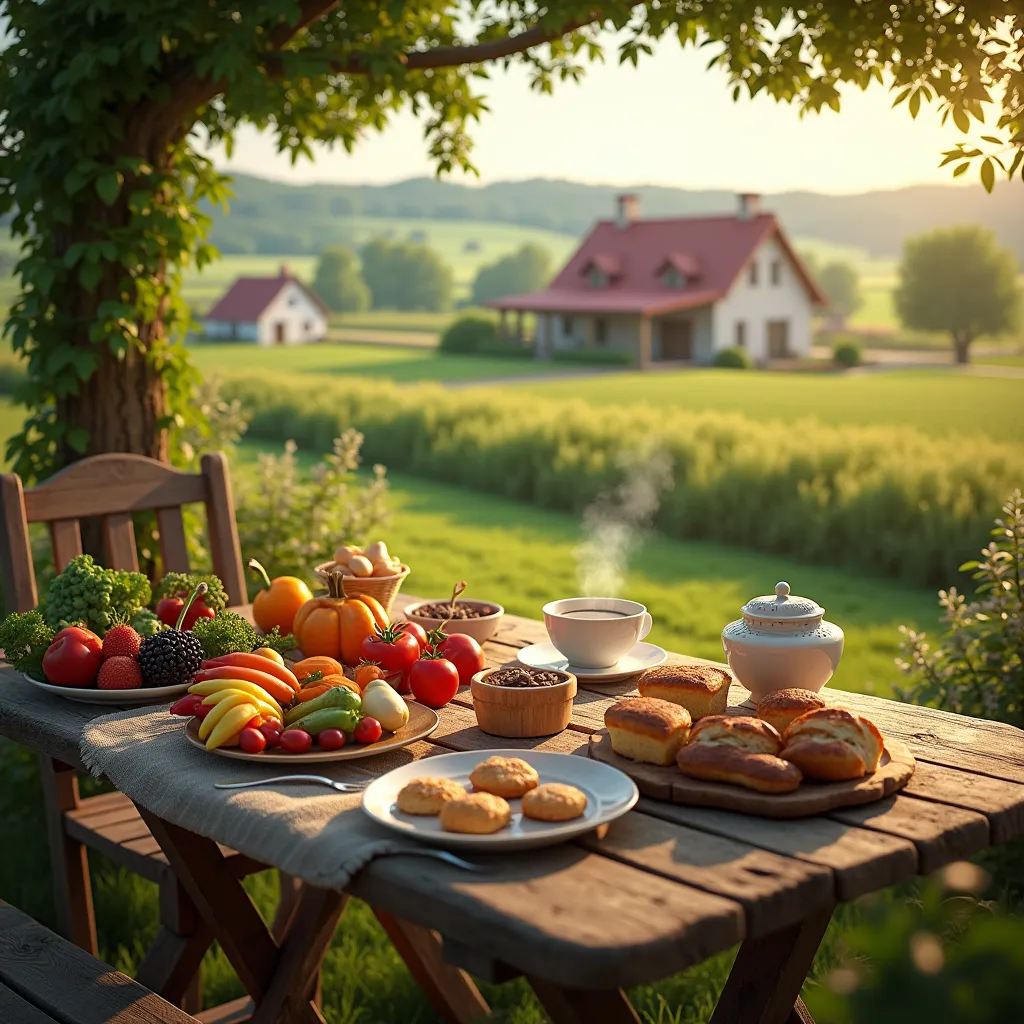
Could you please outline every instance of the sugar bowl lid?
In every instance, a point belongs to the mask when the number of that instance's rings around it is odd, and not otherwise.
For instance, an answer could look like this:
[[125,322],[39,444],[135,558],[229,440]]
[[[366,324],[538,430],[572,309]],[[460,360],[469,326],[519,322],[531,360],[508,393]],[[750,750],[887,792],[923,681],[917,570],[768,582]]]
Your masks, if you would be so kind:
[[765,595],[751,599],[742,609],[743,617],[748,620],[784,620],[788,622],[808,622],[822,619],[825,609],[812,600],[804,597],[791,595],[789,583],[782,581],[776,585],[774,595]]

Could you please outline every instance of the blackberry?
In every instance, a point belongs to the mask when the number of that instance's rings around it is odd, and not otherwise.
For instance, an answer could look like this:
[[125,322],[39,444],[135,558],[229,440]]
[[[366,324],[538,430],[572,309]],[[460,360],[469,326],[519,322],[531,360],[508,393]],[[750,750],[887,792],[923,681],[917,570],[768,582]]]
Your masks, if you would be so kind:
[[143,679],[143,685],[147,687],[160,687],[189,682],[201,666],[204,656],[201,642],[192,633],[176,630],[165,630],[143,640],[139,650],[138,659]]

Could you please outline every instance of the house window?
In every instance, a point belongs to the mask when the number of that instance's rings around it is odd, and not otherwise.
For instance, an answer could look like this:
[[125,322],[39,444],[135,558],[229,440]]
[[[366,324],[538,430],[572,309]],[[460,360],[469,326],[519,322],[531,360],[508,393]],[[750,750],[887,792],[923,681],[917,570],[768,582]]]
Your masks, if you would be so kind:
[[587,272],[587,280],[590,287],[597,289],[605,287],[607,283],[607,277],[603,271],[597,266],[591,266]]
[[573,335],[574,326],[572,317],[568,316],[564,316],[562,319],[562,332],[566,337]]
[[741,320],[735,322],[734,343],[737,348],[746,348],[746,322]]
[[748,273],[748,281],[751,286],[756,286],[758,283],[758,264],[755,262],[751,262]]
[[773,260],[771,264],[771,282],[774,287],[781,283],[782,273],[782,265],[780,260]]
[[668,266],[663,275],[663,283],[667,288],[676,290],[684,288],[688,282],[686,278],[675,266]]
[[290,296],[287,301],[287,305],[290,307],[294,307],[297,303],[297,300],[295,296]]
[[601,346],[605,346],[607,342],[607,321],[601,317],[594,320],[594,337],[596,345]]
[[313,326],[311,321],[304,321],[304,332],[308,334],[312,331]]

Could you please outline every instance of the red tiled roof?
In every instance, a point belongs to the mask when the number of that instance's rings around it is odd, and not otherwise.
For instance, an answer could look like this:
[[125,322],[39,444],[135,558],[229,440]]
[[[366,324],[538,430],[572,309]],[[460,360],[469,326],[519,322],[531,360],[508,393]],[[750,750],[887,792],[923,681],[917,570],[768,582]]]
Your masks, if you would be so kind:
[[[745,219],[735,216],[637,220],[622,228],[612,221],[600,221],[546,290],[495,300],[487,304],[499,309],[580,312],[636,312],[653,315],[689,308],[718,300],[726,294],[759,244],[775,235],[803,281],[813,302],[825,302],[824,296],[789,243],[774,216],[763,214]],[[597,290],[589,285],[584,275],[588,265],[599,265],[610,258],[617,262],[617,278],[608,286]],[[695,266],[698,278],[679,291],[666,289],[658,276],[668,261],[690,277]]]
[[606,253],[593,253],[580,269],[580,273],[584,275],[588,274],[591,268],[596,268],[601,271],[609,278],[617,278],[621,272],[620,260],[616,256]]
[[206,319],[233,322],[255,322],[288,283],[294,281],[313,302],[327,315],[328,311],[321,299],[310,289],[285,271],[274,277],[239,277],[206,315]]

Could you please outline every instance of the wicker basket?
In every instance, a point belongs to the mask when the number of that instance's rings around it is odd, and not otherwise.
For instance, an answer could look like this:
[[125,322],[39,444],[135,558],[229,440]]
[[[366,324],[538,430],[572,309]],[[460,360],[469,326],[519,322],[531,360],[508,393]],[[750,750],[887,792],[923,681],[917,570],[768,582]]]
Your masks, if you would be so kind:
[[[402,583],[411,571],[408,565],[402,564],[401,572],[392,576],[372,577],[358,577],[345,574],[342,579],[342,588],[346,596],[366,595],[374,598],[379,602],[390,617],[395,598],[400,590]],[[327,588],[332,574],[340,569],[334,560],[316,566],[314,572]]]

